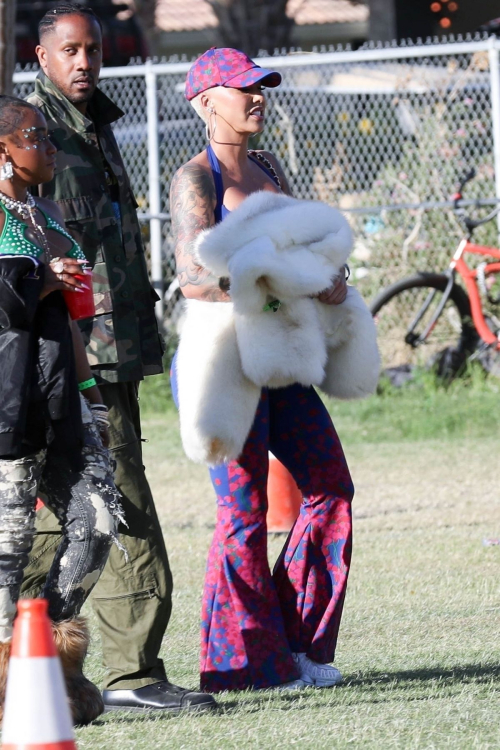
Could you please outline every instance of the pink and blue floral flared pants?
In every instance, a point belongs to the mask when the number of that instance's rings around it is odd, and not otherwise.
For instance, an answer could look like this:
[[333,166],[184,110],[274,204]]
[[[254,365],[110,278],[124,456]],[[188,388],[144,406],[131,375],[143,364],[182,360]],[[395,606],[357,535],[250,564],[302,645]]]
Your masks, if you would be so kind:
[[[341,445],[325,406],[313,389],[295,385],[284,389],[263,390],[253,427],[239,460],[212,469],[210,473],[217,497],[217,523],[208,559],[202,605],[201,650],[201,688],[211,692],[273,686],[299,677],[291,652],[304,652],[315,661],[325,663],[333,661],[344,601],[352,547],[351,507],[353,487]],[[268,566],[266,525],[268,457],[269,450],[288,468],[302,492],[303,500],[300,513],[272,573]]]

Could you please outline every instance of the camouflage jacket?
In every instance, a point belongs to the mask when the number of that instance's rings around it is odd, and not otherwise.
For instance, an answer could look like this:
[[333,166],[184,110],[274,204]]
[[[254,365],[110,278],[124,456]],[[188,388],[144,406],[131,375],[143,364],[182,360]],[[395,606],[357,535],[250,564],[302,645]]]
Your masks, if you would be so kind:
[[[163,346],[154,312],[154,303],[158,296],[150,285],[136,210],[137,206],[111,126],[124,113],[98,88],[88,106],[88,116],[82,115],[41,71],[35,83],[35,91],[27,100],[39,107],[47,119],[50,137],[57,149],[55,174],[52,181],[39,186],[39,195],[55,201],[61,210],[68,230],[79,244],[94,269],[94,289],[96,317],[82,322],[81,326],[91,367],[96,375],[110,382],[137,381],[145,376],[162,372]],[[121,223],[115,212],[106,177],[106,167],[102,154],[113,174],[120,205]]]

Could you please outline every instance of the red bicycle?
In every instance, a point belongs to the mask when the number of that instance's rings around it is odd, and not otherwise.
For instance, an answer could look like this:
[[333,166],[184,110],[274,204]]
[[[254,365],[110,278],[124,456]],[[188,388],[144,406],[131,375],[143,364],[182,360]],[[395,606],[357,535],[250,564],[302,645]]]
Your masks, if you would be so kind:
[[[500,210],[499,206],[481,220],[466,216],[459,204],[464,186],[476,175],[473,169],[462,181],[454,199],[454,209],[466,228],[468,234],[460,242],[454,253],[447,270],[442,273],[422,272],[399,281],[384,289],[372,303],[371,310],[377,326],[383,369],[393,381],[398,382],[411,378],[415,367],[434,369],[439,376],[449,379],[458,374],[469,358],[478,358],[487,369],[497,366],[496,353],[500,351],[500,318],[494,313],[500,302],[500,249],[473,244],[472,237],[475,229],[495,218]],[[468,255],[480,256],[482,261],[472,269],[466,259]],[[456,282],[457,272],[462,279],[464,288]]]

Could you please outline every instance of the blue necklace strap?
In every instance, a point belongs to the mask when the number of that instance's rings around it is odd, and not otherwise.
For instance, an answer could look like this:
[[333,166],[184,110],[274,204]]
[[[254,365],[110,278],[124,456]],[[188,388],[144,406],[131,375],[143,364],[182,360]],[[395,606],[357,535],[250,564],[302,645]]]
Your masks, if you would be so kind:
[[218,160],[210,144],[209,144],[206,149],[207,154],[214,181],[216,193],[216,206],[214,211],[216,224],[222,220],[222,209],[224,194],[224,190],[222,176]]

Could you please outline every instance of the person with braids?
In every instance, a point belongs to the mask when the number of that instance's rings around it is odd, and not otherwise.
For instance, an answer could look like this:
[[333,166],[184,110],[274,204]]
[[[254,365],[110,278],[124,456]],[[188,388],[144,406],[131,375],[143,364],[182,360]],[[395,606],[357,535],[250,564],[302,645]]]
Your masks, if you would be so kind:
[[[181,688],[169,682],[159,652],[171,612],[172,579],[163,536],[142,461],[140,417],[138,399],[138,383],[147,375],[161,373],[163,348],[154,311],[156,295],[149,282],[139,223],[130,184],[111,126],[124,114],[97,86],[102,59],[101,23],[91,9],[75,3],[62,3],[47,12],[39,24],[40,44],[37,48],[41,69],[30,101],[41,109],[47,119],[50,136],[57,149],[55,178],[39,187],[39,194],[55,201],[62,213],[68,230],[81,247],[94,269],[96,316],[80,323],[93,375],[97,379],[104,404],[109,408],[111,454],[116,462],[115,482],[122,495],[127,526],[120,526],[120,540],[127,553],[126,558],[113,548],[106,567],[92,597],[100,631],[106,673],[103,698],[107,708],[155,709],[169,711],[212,709],[217,705],[211,696]],[[58,542],[60,531],[49,509],[40,510],[32,558],[25,577],[24,589],[34,595],[45,579],[54,545]]]
[[18,597],[34,534],[35,505],[39,489],[43,491],[64,532],[58,546],[52,549],[51,565],[41,593],[46,598],[64,671],[75,724],[89,723],[104,711],[100,690],[82,675],[82,667],[89,640],[87,626],[78,613],[104,568],[113,539],[117,539],[117,523],[121,513],[118,493],[114,485],[110,456],[103,443],[108,441],[105,408],[90,371],[78,326],[70,320],[62,291],[78,295],[85,286],[85,256],[65,229],[63,217],[55,204],[43,198],[34,199],[29,190],[40,183],[50,181],[54,173],[56,149],[48,137],[46,120],[37,108],[14,97],[0,96],[0,431],[0,713],[3,709],[9,652]]

